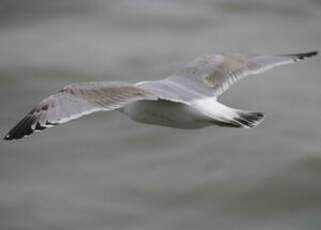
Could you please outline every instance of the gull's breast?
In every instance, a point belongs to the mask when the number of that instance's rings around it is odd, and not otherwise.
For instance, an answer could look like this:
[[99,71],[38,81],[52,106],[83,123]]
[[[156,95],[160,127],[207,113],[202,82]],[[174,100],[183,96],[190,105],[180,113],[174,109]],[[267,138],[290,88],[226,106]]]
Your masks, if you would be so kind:
[[192,129],[201,128],[212,124],[208,121],[208,117],[204,115],[200,112],[194,108],[180,103],[171,102],[164,100],[157,101],[141,101],[126,105],[123,109],[119,110],[124,113],[128,116],[133,120],[142,123],[171,127],[183,129]]

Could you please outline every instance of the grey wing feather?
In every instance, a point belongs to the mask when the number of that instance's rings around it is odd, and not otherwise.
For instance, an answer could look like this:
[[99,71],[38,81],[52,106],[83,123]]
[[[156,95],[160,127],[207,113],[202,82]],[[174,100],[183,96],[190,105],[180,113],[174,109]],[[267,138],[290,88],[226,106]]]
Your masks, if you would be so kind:
[[185,68],[168,78],[169,81],[180,82],[180,84],[186,84],[183,82],[187,79],[191,79],[199,83],[203,84],[204,91],[208,91],[209,87],[211,89],[215,97],[219,96],[229,88],[235,82],[246,76],[260,73],[280,65],[288,64],[297,62],[306,58],[314,56],[319,53],[315,50],[314,52],[280,55],[261,55],[249,56],[238,54],[219,54],[203,56],[197,59]]
[[153,92],[153,94],[157,95],[160,99],[173,102],[189,105],[192,100],[199,98],[203,98],[208,96],[212,96],[212,91],[206,90],[203,86],[198,84],[195,82],[188,79],[184,79],[184,83],[182,84],[177,81],[173,81],[167,78],[168,79],[164,79],[156,81],[150,81],[138,82],[137,86],[150,92]]
[[4,139],[6,140],[19,139],[26,135],[30,135],[35,131],[39,131],[52,126],[66,122],[97,111],[106,111],[118,109],[127,104],[135,101],[144,100],[158,100],[158,97],[151,93],[145,90],[128,83],[116,82],[88,82],[90,83],[69,84],[61,90],[43,100],[33,109],[13,128],[9,132]]

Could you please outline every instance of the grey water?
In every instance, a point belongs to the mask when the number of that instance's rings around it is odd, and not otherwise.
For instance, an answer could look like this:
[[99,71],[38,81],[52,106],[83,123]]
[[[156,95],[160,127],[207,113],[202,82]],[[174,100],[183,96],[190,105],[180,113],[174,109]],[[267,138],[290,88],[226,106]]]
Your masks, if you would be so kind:
[[[170,229],[181,230],[202,229],[282,230],[321,229],[321,91],[320,56],[294,65],[282,66],[266,73],[248,78],[233,86],[220,100],[233,107],[265,112],[265,122],[253,129],[233,129],[212,127],[196,130],[180,130],[135,123],[118,112],[93,114],[18,141],[10,142],[0,141],[0,229],[21,230],[55,229],[82,230],[122,229],[159,230]],[[41,99],[70,83],[84,81],[128,81],[153,80],[165,77],[199,55],[216,52],[285,53],[308,51],[321,49],[321,1],[315,0],[214,0],[108,0],[34,0],[22,1],[0,0],[0,131],[1,137]]]

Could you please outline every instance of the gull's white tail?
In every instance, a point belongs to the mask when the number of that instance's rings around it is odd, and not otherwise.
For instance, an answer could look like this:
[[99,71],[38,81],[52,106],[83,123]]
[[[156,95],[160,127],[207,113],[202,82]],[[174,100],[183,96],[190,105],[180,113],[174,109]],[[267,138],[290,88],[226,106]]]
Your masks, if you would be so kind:
[[245,128],[249,128],[253,127],[257,125],[263,121],[264,115],[262,112],[256,112],[237,109],[231,108],[225,105],[220,103],[214,98],[205,98],[207,99],[195,100],[192,106],[210,118],[210,122],[219,126],[226,127]]
[[256,126],[262,122],[264,118],[264,114],[261,112],[254,112],[248,111],[236,110],[236,115],[232,119],[240,124],[240,127],[247,128],[255,127]]

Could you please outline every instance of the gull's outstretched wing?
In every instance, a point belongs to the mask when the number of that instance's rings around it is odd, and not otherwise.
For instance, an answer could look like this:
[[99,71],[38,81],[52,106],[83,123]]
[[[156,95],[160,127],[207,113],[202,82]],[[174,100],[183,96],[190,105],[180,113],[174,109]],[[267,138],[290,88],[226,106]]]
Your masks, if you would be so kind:
[[235,82],[246,76],[263,72],[277,66],[287,64],[294,63],[307,58],[317,55],[317,51],[312,52],[281,55],[261,55],[247,56],[239,54],[221,54],[209,55],[198,58],[183,69],[179,71],[175,74],[166,79],[182,85],[189,81],[186,79],[192,80],[196,83],[201,83],[204,88],[211,88],[214,96],[219,96],[231,86]]
[[69,84],[61,90],[43,100],[33,109],[14,127],[10,131],[4,138],[6,140],[18,139],[31,134],[35,131],[39,131],[49,127],[69,121],[94,112],[114,110],[120,108],[129,103],[141,100],[158,100],[158,97],[151,93],[145,90],[128,83],[116,82],[88,82],[90,83]]

